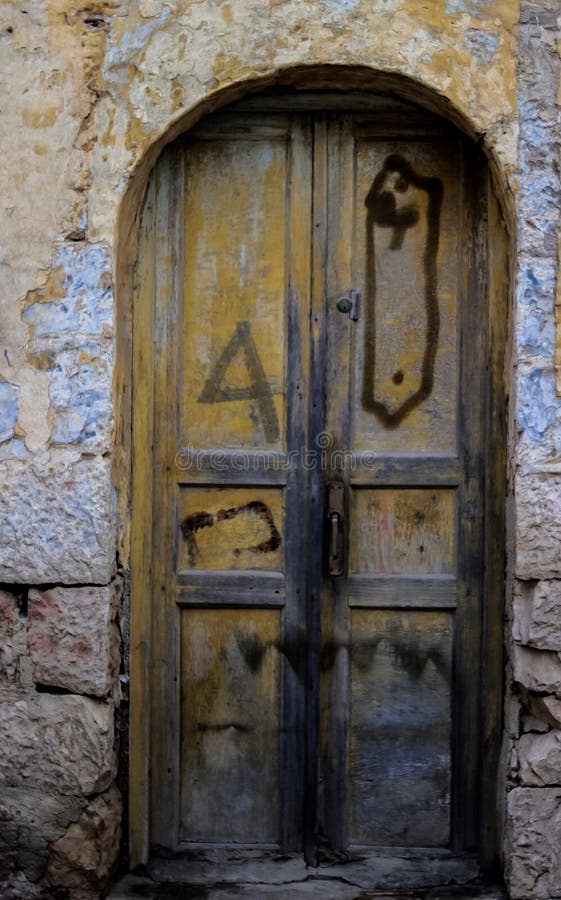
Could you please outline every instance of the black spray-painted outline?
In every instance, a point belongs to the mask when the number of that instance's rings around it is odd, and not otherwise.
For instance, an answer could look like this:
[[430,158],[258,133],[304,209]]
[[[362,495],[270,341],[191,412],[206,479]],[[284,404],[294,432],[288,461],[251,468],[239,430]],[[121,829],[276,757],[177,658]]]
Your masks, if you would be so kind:
[[233,551],[234,556],[238,556],[243,552],[256,552],[267,553],[276,551],[281,543],[281,536],[275,524],[271,510],[263,501],[255,500],[239,506],[220,510],[214,515],[208,512],[195,512],[185,517],[181,524],[181,530],[187,545],[187,549],[190,565],[194,567],[196,563],[196,558],[199,553],[195,533],[207,527],[211,527],[220,522],[234,518],[244,512],[252,512],[268,524],[270,531],[270,537],[266,540],[248,547],[236,548]]
[[[401,155],[393,154],[386,158],[382,169],[375,178],[365,200],[367,209],[366,224],[366,281],[367,307],[364,334],[364,370],[362,400],[364,409],[375,414],[387,428],[396,428],[410,412],[429,396],[433,387],[434,369],[440,326],[440,317],[437,293],[437,257],[439,241],[440,212],[442,203],[443,187],[440,178],[419,176]],[[399,210],[396,208],[395,193],[381,189],[389,173],[396,173],[400,176],[393,190],[403,194],[410,185],[427,192],[429,200],[427,217],[428,227],[423,259],[426,315],[427,319],[425,346],[420,387],[393,413],[382,403],[372,398],[375,387],[375,349],[376,325],[375,294],[376,290],[375,267],[374,224],[393,228],[389,249],[396,250],[401,248],[407,230],[418,223],[419,215],[417,207],[412,204],[406,205]],[[394,381],[397,385],[403,381],[403,373],[399,371],[394,374]]]
[[[273,443],[278,440],[280,432],[279,423],[271,389],[251,334],[250,323],[246,321],[240,321],[209,376],[198,399],[198,403],[209,403],[226,402],[245,399],[255,399],[259,408],[260,420],[266,440]],[[251,383],[248,388],[227,388],[221,387],[224,377],[232,361],[241,349],[243,349],[245,360]]]

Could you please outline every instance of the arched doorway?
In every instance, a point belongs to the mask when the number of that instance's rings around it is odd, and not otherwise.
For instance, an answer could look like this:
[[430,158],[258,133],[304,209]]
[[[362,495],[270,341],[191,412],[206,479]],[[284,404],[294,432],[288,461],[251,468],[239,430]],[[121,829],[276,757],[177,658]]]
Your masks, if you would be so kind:
[[495,855],[495,783],[499,735],[504,456],[502,385],[505,290],[500,216],[482,153],[443,119],[385,95],[321,92],[259,95],[206,118],[165,150],[153,171],[142,211],[134,309],[134,430],[133,591],[144,592],[150,633],[146,690],[149,724],[148,851],[205,860],[219,871],[230,854],[253,861],[292,853],[314,866],[338,861],[367,888],[395,882],[396,864],[402,886],[469,878]]

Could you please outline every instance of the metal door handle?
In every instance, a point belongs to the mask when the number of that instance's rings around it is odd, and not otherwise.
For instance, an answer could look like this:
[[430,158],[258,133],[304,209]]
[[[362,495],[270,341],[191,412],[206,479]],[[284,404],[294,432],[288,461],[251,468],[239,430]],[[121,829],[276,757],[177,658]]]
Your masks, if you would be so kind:
[[332,481],[327,484],[327,515],[329,532],[328,537],[328,575],[339,576],[344,574],[344,553],[345,549],[344,530],[344,486],[342,482]]
[[331,523],[330,557],[334,560],[338,558],[339,552],[339,525],[341,521],[340,515],[336,512],[332,512],[330,517]]

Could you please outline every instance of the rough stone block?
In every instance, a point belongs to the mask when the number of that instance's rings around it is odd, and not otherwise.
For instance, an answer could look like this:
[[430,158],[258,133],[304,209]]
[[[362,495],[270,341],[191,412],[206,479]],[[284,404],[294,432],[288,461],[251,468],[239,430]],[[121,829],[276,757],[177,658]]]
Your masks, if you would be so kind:
[[112,785],[104,794],[94,799],[84,810],[78,821],[70,825],[66,833],[51,845],[47,875],[49,882],[54,885],[60,884],[70,888],[99,887],[105,883],[113,868],[118,857],[120,841],[122,807],[120,794],[116,785]]
[[561,651],[561,580],[548,580],[536,582],[517,582],[515,588],[513,610],[514,614],[513,629],[514,640],[524,644],[544,649]]
[[111,376],[113,369],[113,361],[111,357],[112,344],[110,340],[100,338],[98,342],[91,341],[85,346],[53,353],[52,376],[49,387],[52,408],[55,412],[51,437],[52,442],[59,445],[80,444],[90,450],[107,450],[110,445],[109,433],[112,422],[110,414],[111,406]]
[[[539,353],[537,365],[535,357],[525,362],[520,361],[517,367],[517,419],[520,429],[520,434],[515,451],[516,464],[520,466],[547,468],[548,478],[553,474],[559,474],[559,470],[551,460],[558,460],[561,448],[559,430],[559,423],[561,419],[560,401],[556,394],[556,373],[554,367],[543,359],[544,353],[548,361],[553,359],[554,349],[554,324],[551,315],[542,314],[541,309],[534,308],[528,315],[518,335],[519,342],[524,342],[524,348],[519,351]],[[541,346],[532,348],[532,342],[541,342]]]
[[119,666],[119,635],[116,623],[118,596],[118,586],[114,583],[103,587],[56,588],[45,591],[32,590],[29,594],[29,628],[27,638],[32,664],[33,678],[36,683],[65,688],[75,692],[103,696],[111,691]]
[[[85,798],[62,797],[54,793],[24,785],[13,787],[3,784],[0,789],[0,857],[4,860],[11,860],[12,867],[22,869],[27,877],[34,880],[43,876],[47,865],[49,844],[63,835],[70,824],[76,821],[87,802]],[[4,896],[0,887],[0,896]]]
[[543,900],[561,897],[561,858],[558,850],[561,845],[561,788],[534,788],[520,787],[510,791],[507,800],[506,853],[505,878],[511,900],[526,900],[532,898]]
[[521,723],[522,727],[522,732],[546,733],[549,729],[549,724],[538,717],[534,717],[530,715],[523,714]]
[[516,575],[522,579],[549,579],[561,576],[561,555],[559,551],[561,544],[561,476],[548,474],[520,476],[516,484]]
[[42,891],[40,886],[32,883],[26,877],[22,871],[12,873],[6,880],[3,880],[0,884],[1,895],[4,900],[41,900],[41,895]]
[[514,737],[518,737],[520,733],[522,720],[523,716],[522,705],[519,697],[511,695],[505,702],[505,733],[510,736]]
[[517,745],[519,769],[519,778],[522,785],[527,786],[561,786],[561,731],[556,730],[541,734],[526,734],[521,737]]
[[551,397],[548,390],[543,391],[542,380],[547,374],[555,345],[555,323],[551,307],[551,296],[555,293],[556,279],[556,260],[551,258],[538,258],[531,254],[521,254],[519,258],[519,276],[517,290],[518,328],[516,334],[516,343],[520,364],[517,368],[517,383],[519,392],[517,400],[518,419],[533,442],[540,443],[551,417],[555,420],[556,410],[555,395]]
[[561,700],[551,697],[538,696],[531,698],[530,708],[533,716],[557,728],[561,728]]
[[514,644],[512,649],[513,677],[516,682],[532,691],[555,694],[561,697],[561,661],[560,654],[554,652],[536,649]]
[[18,687],[20,682],[21,664],[22,658],[27,650],[26,642],[27,620],[22,616],[17,597],[13,593],[0,591],[0,690],[4,693],[12,688]]
[[62,450],[56,461],[32,464],[19,460],[11,460],[0,463],[1,496],[0,501],[0,581],[27,584],[51,582],[107,584],[114,573],[116,540],[113,492],[109,461],[101,458],[81,459]]
[[35,698],[0,703],[0,745],[3,749],[0,759],[0,780],[11,786],[27,786],[64,795],[86,795],[103,791],[114,779],[116,772],[116,759],[114,735],[114,710],[111,702],[70,695],[37,694]]

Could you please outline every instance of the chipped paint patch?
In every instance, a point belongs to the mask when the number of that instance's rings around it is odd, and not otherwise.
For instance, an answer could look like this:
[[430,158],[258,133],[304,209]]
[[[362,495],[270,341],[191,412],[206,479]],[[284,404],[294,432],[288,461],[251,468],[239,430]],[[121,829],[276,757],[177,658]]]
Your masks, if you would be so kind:
[[109,252],[102,245],[88,246],[63,246],[56,255],[51,276],[44,285],[27,296],[22,319],[31,329],[32,337],[28,358],[32,366],[48,376],[52,426],[51,441],[55,444],[81,443],[91,449],[108,449],[111,423],[111,381],[113,362],[113,298]]
[[53,443],[60,444],[80,443],[88,446],[107,442],[108,412],[111,401],[111,388],[112,350],[111,345],[105,347],[93,344],[83,346],[78,350],[68,350],[57,354],[50,384],[50,393],[51,403],[55,413],[51,439]]
[[326,7],[342,14],[353,12],[357,9],[360,4],[360,0],[323,0],[323,2]]
[[[501,18],[501,12],[500,5],[492,0],[446,0],[446,15],[452,17],[464,14],[477,17],[482,17],[487,14],[490,17],[495,14],[497,18]],[[509,0],[503,0],[503,4],[506,9],[506,4],[511,4],[511,8],[515,5]]]
[[520,374],[518,386],[518,413],[520,426],[524,431],[520,442],[536,444],[553,443],[551,451],[556,457],[561,451],[561,434],[558,427],[548,435],[553,426],[558,426],[561,421],[561,399],[556,398],[555,389],[555,375],[552,369],[542,369],[530,366],[523,369]]
[[89,247],[62,247],[56,255],[53,268],[56,276],[28,296],[21,319],[34,329],[35,338],[51,338],[58,345],[64,343],[67,338],[82,335],[102,334],[104,325],[112,325],[112,296],[110,262],[108,251],[102,246],[97,245]]
[[486,64],[490,63],[498,48],[499,40],[496,34],[471,28],[465,33],[463,39],[464,45],[472,55],[475,58]]
[[446,15],[452,17],[462,14],[467,12],[467,7],[466,0],[446,0]]
[[521,269],[518,293],[518,317],[520,326],[517,330],[516,339],[518,350],[521,357],[526,358],[539,356],[551,360],[555,344],[554,320],[551,314],[551,299],[556,285],[556,271],[551,261],[536,258],[526,262]]
[[6,441],[14,436],[18,415],[18,398],[19,390],[16,385],[5,382],[0,382],[0,442]]
[[154,34],[158,32],[171,17],[170,8],[166,5],[158,17],[151,18],[147,24],[138,25],[135,29],[124,31],[119,42],[109,47],[104,61],[105,78],[110,70],[114,77],[116,72],[120,72],[120,80],[127,78],[129,74],[129,69],[136,54],[146,50],[146,46]]
[[11,460],[9,459],[20,460],[30,459],[30,454],[26,447],[24,440],[20,438],[14,438],[12,440],[0,443],[0,461]]

